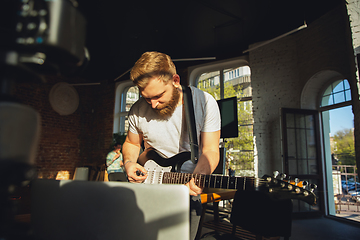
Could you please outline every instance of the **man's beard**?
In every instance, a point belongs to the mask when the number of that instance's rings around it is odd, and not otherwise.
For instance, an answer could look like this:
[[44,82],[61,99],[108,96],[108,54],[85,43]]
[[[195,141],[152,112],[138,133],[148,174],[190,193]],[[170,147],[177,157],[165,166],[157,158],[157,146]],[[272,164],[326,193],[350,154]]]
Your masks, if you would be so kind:
[[171,116],[174,112],[178,104],[179,100],[180,94],[178,91],[178,89],[173,86],[173,89],[172,96],[169,102],[167,103],[160,109],[155,108],[154,111],[158,113],[159,115],[163,117],[167,117]]

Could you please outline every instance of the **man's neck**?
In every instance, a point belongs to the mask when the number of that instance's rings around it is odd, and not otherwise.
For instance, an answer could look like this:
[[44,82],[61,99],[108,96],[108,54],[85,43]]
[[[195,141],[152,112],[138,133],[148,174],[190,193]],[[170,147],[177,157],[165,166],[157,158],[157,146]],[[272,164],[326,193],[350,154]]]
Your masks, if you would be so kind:
[[180,97],[179,95],[179,100],[177,106],[177,107],[183,105],[184,102],[183,97],[183,91],[182,86],[178,86],[180,87],[176,89],[179,91]]

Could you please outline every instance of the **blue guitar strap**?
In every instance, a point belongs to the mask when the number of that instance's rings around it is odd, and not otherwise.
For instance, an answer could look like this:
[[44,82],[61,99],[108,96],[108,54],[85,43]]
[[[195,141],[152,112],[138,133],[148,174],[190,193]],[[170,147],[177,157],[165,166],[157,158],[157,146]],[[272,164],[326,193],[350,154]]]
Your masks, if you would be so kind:
[[199,152],[198,147],[197,134],[195,122],[194,108],[193,105],[191,89],[189,86],[182,86],[183,92],[184,97],[182,98],[184,99],[185,113],[186,121],[188,128],[190,142],[191,156],[191,161],[195,164],[197,164]]

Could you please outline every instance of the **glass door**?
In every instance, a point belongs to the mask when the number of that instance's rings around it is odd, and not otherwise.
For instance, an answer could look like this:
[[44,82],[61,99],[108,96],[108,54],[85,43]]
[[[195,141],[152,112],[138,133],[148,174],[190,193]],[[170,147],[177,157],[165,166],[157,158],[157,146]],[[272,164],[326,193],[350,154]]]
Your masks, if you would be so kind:
[[281,116],[283,155],[283,159],[285,174],[291,178],[289,179],[295,182],[295,178],[301,181],[305,181],[309,184],[305,187],[311,190],[311,186],[316,185],[317,187],[314,191],[317,198],[317,203],[313,206],[299,200],[293,200],[293,212],[295,216],[303,215],[308,216],[318,216],[324,214],[324,200],[322,194],[324,192],[323,188],[321,156],[320,145],[319,116],[318,110],[308,110],[281,108]]

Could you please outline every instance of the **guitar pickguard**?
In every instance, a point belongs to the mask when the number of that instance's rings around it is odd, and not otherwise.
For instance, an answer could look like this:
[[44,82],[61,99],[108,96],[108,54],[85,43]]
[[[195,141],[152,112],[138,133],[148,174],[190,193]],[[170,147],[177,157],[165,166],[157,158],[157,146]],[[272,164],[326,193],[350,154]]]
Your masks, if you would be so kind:
[[171,166],[167,167],[163,167],[159,165],[154,161],[153,160],[149,160],[145,163],[144,168],[147,170],[148,176],[144,182],[146,184],[162,184],[163,174],[166,172],[170,172],[172,168]]

